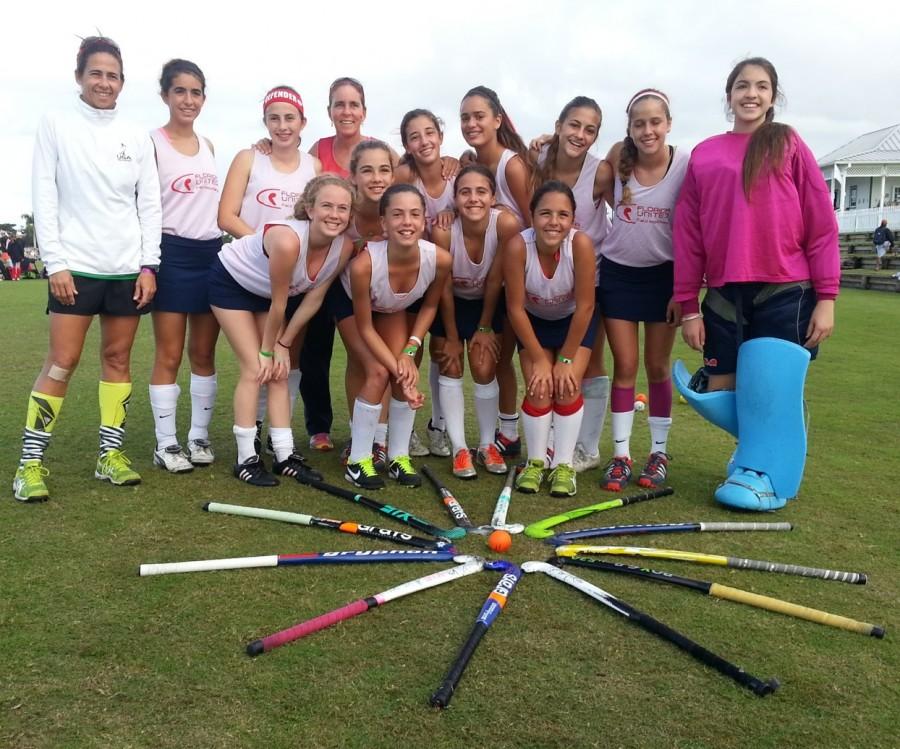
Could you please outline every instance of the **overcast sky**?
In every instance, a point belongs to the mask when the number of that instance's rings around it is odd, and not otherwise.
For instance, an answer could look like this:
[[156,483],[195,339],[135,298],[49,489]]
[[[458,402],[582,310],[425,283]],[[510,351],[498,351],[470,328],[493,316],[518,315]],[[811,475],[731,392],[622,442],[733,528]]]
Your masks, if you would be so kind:
[[235,152],[264,135],[260,106],[265,91],[274,84],[292,84],[303,96],[309,121],[303,136],[304,148],[332,131],[325,114],[329,81],[346,74],[365,83],[369,114],[362,132],[386,139],[400,150],[398,128],[403,112],[416,107],[430,108],[447,122],[444,152],[457,156],[464,146],[458,127],[458,103],[467,89],[482,83],[495,89],[525,139],[549,130],[564,103],[576,95],[593,96],[605,111],[602,132],[594,151],[601,155],[625,133],[624,105],[635,91],[651,85],[669,93],[674,118],[670,143],[687,147],[730,127],[724,116],[724,81],[733,63],[749,54],[767,56],[778,69],[786,100],[778,119],[793,125],[818,157],[863,133],[900,122],[900,73],[888,40],[900,33],[900,4],[895,0],[871,0],[865,3],[769,0],[701,2],[571,2],[564,0],[458,3],[369,1],[266,3],[157,0],[153,3],[14,0],[4,13],[0,72],[0,221],[18,221],[21,213],[31,211],[30,170],[33,137],[41,114],[77,95],[72,71],[79,37],[100,31],[118,41],[123,51],[126,83],[118,104],[123,114],[150,130],[167,122],[167,111],[158,96],[158,74],[164,61],[180,56],[197,62],[208,77],[208,100],[196,128],[215,143],[219,170],[223,177]]

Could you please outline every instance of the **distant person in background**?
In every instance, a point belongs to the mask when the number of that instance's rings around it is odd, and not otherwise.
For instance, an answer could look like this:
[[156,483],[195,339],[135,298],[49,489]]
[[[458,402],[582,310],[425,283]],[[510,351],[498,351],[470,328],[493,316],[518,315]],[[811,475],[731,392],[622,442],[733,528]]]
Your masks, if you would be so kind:
[[876,253],[876,261],[875,270],[881,270],[883,257],[890,249],[894,243],[894,237],[893,233],[888,227],[888,223],[887,219],[882,219],[880,226],[877,227],[873,235],[874,248]]
[[149,133],[120,118],[116,103],[124,82],[122,58],[118,45],[107,37],[93,36],[83,39],[76,57],[75,79],[81,91],[78,99],[45,116],[38,127],[33,162],[33,200],[36,235],[49,278],[49,351],[29,397],[20,462],[12,485],[15,499],[25,502],[45,501],[49,497],[43,460],[73,373],[79,362],[88,330],[96,314],[101,318],[101,379],[99,384],[100,442],[94,477],[119,485],[133,485],[142,481],[123,451],[126,413],[132,390],[129,359],[140,316],[148,312],[155,293],[160,251],[161,227],[160,189]]
[[10,262],[10,276],[11,280],[17,281],[21,280],[22,268],[25,258],[23,244],[14,231],[9,236],[5,248],[9,256]]

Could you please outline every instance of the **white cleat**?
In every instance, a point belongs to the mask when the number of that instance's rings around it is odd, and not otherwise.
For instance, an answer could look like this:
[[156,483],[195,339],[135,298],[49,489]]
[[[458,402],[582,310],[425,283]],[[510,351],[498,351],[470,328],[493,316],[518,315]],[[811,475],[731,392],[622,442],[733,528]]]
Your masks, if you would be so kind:
[[188,458],[191,464],[195,466],[206,466],[212,464],[216,458],[209,439],[197,439],[193,440],[188,440],[187,447]]
[[194,467],[183,451],[180,445],[175,444],[160,450],[155,450],[153,454],[153,463],[171,473],[185,473],[193,471]]

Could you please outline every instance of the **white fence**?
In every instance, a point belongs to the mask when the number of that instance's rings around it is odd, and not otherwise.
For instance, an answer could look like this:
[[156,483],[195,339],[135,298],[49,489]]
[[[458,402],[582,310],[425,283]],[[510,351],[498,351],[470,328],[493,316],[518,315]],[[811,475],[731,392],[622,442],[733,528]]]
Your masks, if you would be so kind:
[[840,233],[873,231],[879,225],[882,218],[886,219],[895,232],[900,228],[900,205],[882,209],[878,208],[839,211],[835,211]]

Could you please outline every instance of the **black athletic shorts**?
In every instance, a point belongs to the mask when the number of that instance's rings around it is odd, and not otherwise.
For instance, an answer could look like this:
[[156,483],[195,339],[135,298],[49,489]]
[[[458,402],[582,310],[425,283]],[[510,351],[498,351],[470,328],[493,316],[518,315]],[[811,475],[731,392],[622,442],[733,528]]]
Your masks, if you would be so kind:
[[119,316],[138,316],[146,314],[151,311],[152,303],[139,309],[134,298],[136,278],[95,278],[71,274],[77,292],[74,305],[65,305],[60,302],[50,293],[48,284],[48,298],[47,313],[53,313],[86,316],[102,315]]

